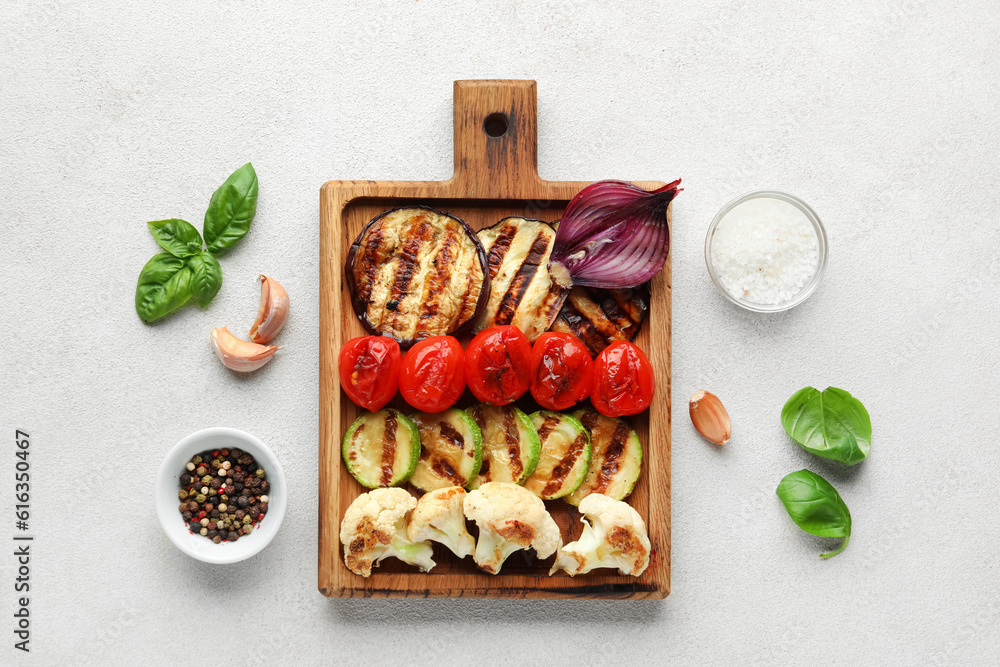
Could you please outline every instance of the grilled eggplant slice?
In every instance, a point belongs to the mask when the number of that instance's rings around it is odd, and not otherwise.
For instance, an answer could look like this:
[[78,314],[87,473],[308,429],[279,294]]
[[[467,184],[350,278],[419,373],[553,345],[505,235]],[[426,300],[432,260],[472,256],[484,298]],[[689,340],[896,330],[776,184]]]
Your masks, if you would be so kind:
[[648,284],[628,289],[604,289],[574,286],[549,330],[573,334],[581,339],[593,355],[597,355],[606,347],[616,340],[633,340],[639,332],[649,307],[650,294]]
[[433,414],[419,412],[410,416],[420,432],[420,459],[409,483],[425,492],[455,486],[464,487],[479,474],[482,457],[482,434],[476,422],[465,412],[456,408]]
[[541,441],[541,454],[533,475],[524,483],[525,487],[543,500],[549,500],[563,497],[575,491],[586,477],[591,459],[592,447],[588,433],[579,420],[567,414],[548,411],[539,411],[530,416],[537,430]]
[[342,456],[348,470],[360,484],[369,488],[398,486],[408,480],[416,468],[420,452],[420,438],[416,423],[396,410],[387,408],[374,413],[365,413],[356,419],[343,438]]
[[584,497],[593,493],[599,493],[620,501],[630,494],[641,472],[642,450],[638,435],[621,419],[605,416],[592,409],[580,409],[572,414],[583,424],[590,435],[593,451],[589,469],[583,483],[571,494],[564,499],[576,507]]
[[370,333],[391,336],[405,348],[420,340],[431,336],[466,333],[482,311],[490,294],[485,252],[475,232],[461,219],[426,207],[414,206],[386,211],[369,222],[350,248],[345,269],[347,284],[351,292],[353,309]]
[[548,263],[556,233],[552,226],[542,221],[509,216],[491,227],[480,230],[478,234],[486,252],[491,289],[485,310],[476,321],[474,331],[478,332],[495,325],[513,325],[518,327],[532,342],[553,323],[568,292],[566,288],[557,285],[550,277]]
[[483,403],[470,407],[467,411],[482,432],[482,463],[478,475],[468,486],[475,489],[488,482],[510,482],[522,485],[535,470],[540,454],[540,442],[538,433],[530,417],[522,411],[512,405],[497,406]]

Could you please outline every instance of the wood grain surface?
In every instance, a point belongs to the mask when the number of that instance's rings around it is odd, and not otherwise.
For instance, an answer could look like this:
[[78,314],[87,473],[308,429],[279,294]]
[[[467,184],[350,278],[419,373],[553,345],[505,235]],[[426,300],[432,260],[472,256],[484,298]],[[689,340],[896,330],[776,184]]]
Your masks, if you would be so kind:
[[[454,177],[444,182],[329,181],[321,187],[319,525],[318,589],[329,597],[664,598],[670,591],[670,460],[671,260],[652,282],[650,312],[636,343],[646,352],[654,367],[657,391],[651,409],[627,420],[639,435],[644,449],[643,472],[628,502],[645,518],[652,546],[651,565],[640,578],[628,577],[608,568],[575,577],[547,574],[552,558],[539,563],[531,551],[512,554],[496,577],[479,571],[470,557],[462,560],[435,544],[436,568],[425,574],[392,558],[382,562],[367,579],[350,572],[344,564],[339,536],[340,520],[349,504],[364,491],[341,463],[340,446],[343,433],[361,411],[339,390],[337,355],[344,341],[366,333],[353,313],[344,278],[344,261],[350,245],[369,220],[388,208],[420,203],[456,215],[478,230],[510,215],[558,222],[567,202],[588,183],[543,181],[537,173],[537,101],[535,81],[475,80],[454,83]],[[582,528],[577,510],[563,501],[548,501],[547,505],[567,541],[577,538]],[[664,185],[659,181],[633,181],[647,190]],[[519,407],[535,410],[528,396]],[[408,410],[398,397],[389,405]],[[459,404],[460,408],[472,403],[467,394]]]

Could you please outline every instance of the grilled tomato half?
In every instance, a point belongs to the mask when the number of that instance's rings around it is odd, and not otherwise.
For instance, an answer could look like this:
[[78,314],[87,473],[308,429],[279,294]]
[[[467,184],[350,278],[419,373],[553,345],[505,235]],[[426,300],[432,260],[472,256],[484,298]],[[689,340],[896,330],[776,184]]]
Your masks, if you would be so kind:
[[607,346],[598,356],[595,362],[595,380],[591,400],[595,409],[603,415],[615,417],[640,413],[651,405],[655,387],[652,365],[641,349],[628,341],[616,341]]
[[581,340],[575,336],[565,333],[545,332],[533,344],[531,359],[531,380],[530,391],[537,404],[548,410],[563,410],[588,397],[591,393],[594,377],[594,365],[587,348]]
[[386,405],[396,393],[401,363],[401,355],[398,343],[393,339],[382,336],[367,336],[351,339],[345,344],[339,353],[338,368],[341,386],[350,399],[359,406],[374,412]]
[[369,332],[395,338],[404,349],[418,341],[432,336],[466,333],[485,307],[490,291],[485,252],[475,232],[459,218],[426,207],[414,206],[386,211],[369,222],[351,246],[346,260],[345,275],[355,313]]
[[469,344],[465,352],[466,366],[466,381],[470,390],[478,400],[496,405],[506,405],[520,398],[529,389],[532,346],[525,335],[516,326],[493,326],[476,335]]
[[465,389],[464,353],[457,339],[450,336],[440,336],[418,341],[404,356],[399,379],[399,390],[404,400],[410,405],[420,411],[428,413],[438,413],[452,407]]

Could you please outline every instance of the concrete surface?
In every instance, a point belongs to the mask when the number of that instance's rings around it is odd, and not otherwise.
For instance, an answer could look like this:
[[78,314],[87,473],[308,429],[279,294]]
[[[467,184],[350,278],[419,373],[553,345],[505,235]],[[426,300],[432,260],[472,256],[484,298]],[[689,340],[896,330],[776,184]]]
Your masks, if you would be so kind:
[[[13,536],[13,430],[32,434],[32,658],[35,664],[174,664],[504,664],[997,664],[1000,611],[997,537],[998,325],[998,5],[984,0],[945,4],[914,0],[820,4],[776,0],[670,3],[523,2],[283,3],[27,3],[0,1],[0,234],[5,284],[0,424],[4,433],[0,539]],[[549,179],[684,178],[674,217],[673,593],[665,602],[331,601],[316,593],[318,190],[327,178],[440,179],[451,175],[451,81],[503,77],[538,80],[540,173]],[[185,434],[213,424],[242,427],[273,445],[291,481],[290,511],[275,543],[253,560],[230,567],[202,566],[178,552],[160,531],[149,495],[163,453]],[[832,250],[821,290],[794,312],[768,317],[742,312],[717,293],[703,265],[703,235],[713,215],[728,199],[759,186],[786,190],[809,201],[827,225]],[[177,215],[200,225],[211,190],[248,158],[260,174],[260,207],[251,234],[222,261],[226,284],[205,312],[190,306],[156,326],[142,325],[132,308],[136,276],[156,247],[143,223]],[[786,397],[806,384],[846,387],[867,404],[875,427],[871,459],[850,470],[806,455],[784,436],[778,416]],[[257,310],[259,271],[279,277],[292,297],[281,357],[254,376],[236,377],[216,362],[207,333],[217,325],[245,332]],[[813,539],[792,525],[773,493],[782,475],[806,466],[830,478],[851,507],[855,528],[850,548],[829,562],[817,557],[836,540]],[[736,425],[733,443],[720,452],[697,438],[686,415],[687,396],[701,387],[723,396]],[[0,556],[1,664],[28,662],[12,648],[15,562]]]

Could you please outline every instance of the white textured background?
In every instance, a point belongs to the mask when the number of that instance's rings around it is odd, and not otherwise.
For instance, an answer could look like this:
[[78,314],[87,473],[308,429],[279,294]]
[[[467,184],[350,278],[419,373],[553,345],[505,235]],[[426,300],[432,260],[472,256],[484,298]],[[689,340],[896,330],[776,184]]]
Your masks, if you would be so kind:
[[[333,3],[251,2],[28,3],[0,1],[0,238],[4,284],[0,400],[0,541],[12,534],[12,433],[21,427],[33,437],[33,654],[35,664],[148,660],[157,664],[323,663],[496,664],[515,659],[526,665],[748,663],[997,664],[1000,619],[998,548],[998,319],[1000,275],[997,177],[1000,10],[991,0],[946,3],[912,0],[806,3],[784,0],[648,3],[495,1],[474,10],[460,2]],[[539,172],[553,180],[614,178],[685,179],[673,227],[674,305],[673,592],[665,602],[333,601],[316,593],[318,354],[318,196],[321,183],[332,178],[443,179],[451,174],[451,92],[454,78],[536,78],[539,81]],[[243,564],[219,568],[193,562],[168,543],[154,516],[150,487],[162,456],[181,436],[213,424],[243,427],[272,445],[290,478],[290,508],[279,536],[265,552]],[[714,213],[730,198],[759,186],[787,190],[810,202],[827,225],[832,250],[825,282],[808,302],[788,314],[760,317],[728,304],[711,283],[703,262],[704,233]],[[136,276],[156,247],[145,221],[180,216],[199,226],[212,189],[249,158],[260,176],[260,208],[250,235],[222,260],[226,284],[208,309],[188,307],[154,327],[141,324],[132,308]],[[875,424],[872,456],[852,470],[811,457],[785,437],[778,416],[786,397],[806,384],[845,387],[865,402]],[[252,377],[236,377],[216,362],[207,333],[217,325],[244,332],[256,314],[259,271],[283,281],[293,304],[280,358]],[[850,548],[827,563],[817,555],[837,541],[809,537],[793,526],[773,492],[782,475],[806,466],[829,477],[852,509],[855,528]],[[686,415],[686,396],[701,387],[723,396],[737,429],[731,446],[719,452],[696,437]],[[13,558],[0,555],[0,663],[12,663]]]

